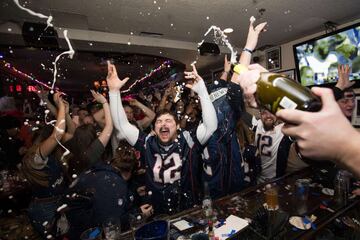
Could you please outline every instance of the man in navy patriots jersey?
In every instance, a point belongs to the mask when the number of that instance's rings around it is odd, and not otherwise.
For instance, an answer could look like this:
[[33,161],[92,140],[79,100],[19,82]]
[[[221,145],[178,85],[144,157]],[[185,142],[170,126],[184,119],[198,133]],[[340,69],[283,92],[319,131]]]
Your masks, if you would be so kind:
[[211,91],[210,97],[215,109],[218,121],[218,128],[209,140],[206,148],[203,153],[204,165],[204,180],[209,183],[210,194],[212,198],[218,198],[228,194],[240,191],[243,187],[244,176],[240,148],[235,131],[237,121],[244,109],[244,105],[242,97],[242,92],[240,86],[231,82],[227,82],[227,76],[231,68],[231,64],[227,59],[225,55],[224,71],[219,79],[207,87],[210,93]]
[[208,95],[203,79],[197,73],[195,65],[192,72],[185,72],[185,78],[195,82],[185,85],[199,95],[202,109],[203,122],[198,127],[195,136],[186,131],[178,133],[177,117],[167,111],[159,112],[155,119],[154,130],[153,134],[147,135],[139,131],[135,126],[131,125],[126,117],[121,101],[120,93],[120,89],[125,83],[129,79],[119,80],[115,66],[108,62],[108,73],[107,80],[110,91],[110,105],[115,127],[118,131],[128,142],[142,153],[147,171],[147,178],[148,196],[155,210],[155,214],[164,213],[171,214],[188,208],[199,202],[199,193],[201,193],[200,180],[201,174],[199,166],[200,166],[202,146],[205,144],[217,127],[216,113]]
[[[227,82],[231,68],[231,64],[225,55],[224,70],[219,79],[209,86],[210,98],[215,108],[218,120],[218,128],[211,138],[203,154],[204,162],[204,179],[209,183],[210,193],[213,198],[217,198],[229,194],[240,191],[244,186],[244,173],[240,148],[235,130],[237,122],[244,108],[244,103],[242,97],[242,92],[240,86],[234,82]],[[254,27],[255,18],[251,18],[249,28],[246,44],[241,54],[239,62],[244,65],[249,65],[251,60],[252,53],[256,46],[260,32],[265,28],[267,22],[261,23]]]

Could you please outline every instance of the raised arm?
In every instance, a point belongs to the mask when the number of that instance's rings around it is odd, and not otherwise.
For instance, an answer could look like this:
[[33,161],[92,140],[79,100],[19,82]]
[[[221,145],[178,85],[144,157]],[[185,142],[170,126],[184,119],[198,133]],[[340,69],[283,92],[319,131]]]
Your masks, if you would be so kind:
[[98,138],[104,147],[106,147],[107,143],[108,143],[111,136],[111,134],[113,130],[113,123],[111,117],[110,108],[108,103],[106,99],[103,95],[92,90],[91,89],[91,93],[94,98],[98,103],[102,104],[104,112],[105,120],[105,125],[103,129]]
[[62,142],[65,142],[71,139],[74,135],[76,128],[76,126],[71,117],[69,113],[69,103],[65,101],[64,100],[65,107],[65,111],[66,129],[66,133],[65,131],[64,135],[62,139]]
[[254,23],[256,19],[253,17],[250,18],[250,22],[249,29],[247,39],[245,46],[240,57],[239,63],[244,65],[246,66],[250,65],[252,53],[255,49],[257,44],[259,35],[261,31],[263,31],[267,23],[268,22],[261,23],[254,27]]
[[125,85],[129,78],[122,79],[121,81],[118,77],[116,67],[108,61],[108,68],[107,83],[109,87],[110,108],[111,114],[115,128],[116,128],[120,135],[116,137],[120,138],[122,137],[126,139],[130,145],[134,146],[136,142],[139,135],[139,131],[136,127],[129,123],[121,101],[121,97],[120,92],[121,87]]
[[192,65],[194,71],[190,72],[185,72],[185,78],[194,80],[194,82],[186,84],[186,88],[187,87],[191,89],[198,94],[200,98],[200,102],[202,110],[202,116],[203,122],[198,127],[196,133],[198,139],[201,144],[205,144],[207,141],[216,130],[217,128],[217,119],[215,110],[213,105],[209,97],[204,81],[198,74],[195,65]]
[[36,93],[39,98],[46,104],[46,108],[50,111],[50,113],[56,117],[57,113],[57,110],[55,106],[49,101],[48,97],[49,91],[46,91],[42,89],[37,89],[37,91]]
[[53,132],[52,133],[46,140],[41,143],[37,151],[38,155],[42,157],[40,161],[39,158],[34,159],[34,167],[38,168],[42,168],[46,165],[46,161],[43,161],[55,148],[62,137],[65,131],[65,104],[59,93],[55,93],[54,96],[54,100],[58,108],[56,121]]
[[224,70],[221,75],[220,78],[222,80],[227,81],[228,79],[229,74],[231,70],[231,63],[229,60],[228,62],[227,55],[225,55],[224,62]]
[[255,64],[249,65],[251,61],[251,56],[253,51],[256,47],[258,40],[259,35],[261,31],[265,31],[264,29],[267,23],[268,22],[260,23],[254,29],[254,23],[256,19],[254,17],[250,17],[250,22],[248,34],[246,44],[244,48],[240,57],[239,63],[243,66],[244,69],[249,70],[244,73],[240,75],[236,73],[233,74],[231,80],[232,82],[240,85],[242,89],[247,105],[251,107],[257,107],[257,104],[255,100],[254,94],[256,91],[256,82],[260,76],[260,72],[266,72],[267,70],[259,65]]
[[161,110],[165,109],[170,110],[172,105],[172,103],[170,101],[167,103],[169,96],[173,94],[172,93],[173,85],[170,83],[168,87],[165,89],[164,94],[160,102],[159,106],[159,110]]
[[104,109],[102,109],[98,110],[95,114],[94,112],[93,117],[98,125],[103,129],[104,128],[106,123],[105,122],[105,116]]
[[137,121],[141,128],[144,129],[148,127],[151,124],[155,117],[155,113],[149,108],[140,102],[135,99],[133,99],[129,101],[129,102],[131,106],[134,106],[142,110],[145,115],[145,117],[141,120]]
[[348,88],[351,88],[355,83],[354,81],[350,81],[349,79],[350,73],[350,69],[349,65],[338,65],[338,80],[336,84],[333,89],[333,92],[336,100],[338,100],[342,98],[344,93],[343,91]]

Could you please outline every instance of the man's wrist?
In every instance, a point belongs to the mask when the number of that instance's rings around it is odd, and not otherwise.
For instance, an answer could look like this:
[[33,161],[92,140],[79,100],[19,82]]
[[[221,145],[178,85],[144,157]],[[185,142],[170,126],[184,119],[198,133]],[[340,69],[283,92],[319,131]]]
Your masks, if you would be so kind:
[[253,49],[248,47],[244,47],[242,50],[243,52],[247,52],[251,54],[253,54]]
[[252,44],[245,44],[244,48],[246,48],[252,51],[252,53],[255,49],[256,45]]

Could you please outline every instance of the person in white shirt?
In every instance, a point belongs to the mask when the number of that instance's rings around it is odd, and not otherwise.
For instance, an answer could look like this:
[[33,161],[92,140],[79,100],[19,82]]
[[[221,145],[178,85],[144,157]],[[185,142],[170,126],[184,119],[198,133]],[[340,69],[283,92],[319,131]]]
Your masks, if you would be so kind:
[[276,116],[271,113],[265,109],[260,109],[260,119],[256,123],[255,141],[261,161],[261,172],[257,178],[257,182],[260,183],[264,182],[270,179],[284,175],[286,167],[288,155],[291,143],[291,141],[281,132],[283,125],[283,123],[276,125],[277,120]]

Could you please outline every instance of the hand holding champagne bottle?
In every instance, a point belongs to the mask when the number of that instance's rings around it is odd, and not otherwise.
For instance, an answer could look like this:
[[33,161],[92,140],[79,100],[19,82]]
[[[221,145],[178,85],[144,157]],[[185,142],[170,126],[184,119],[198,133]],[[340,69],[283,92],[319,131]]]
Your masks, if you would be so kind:
[[257,102],[254,95],[256,92],[257,88],[257,84],[256,84],[259,79],[261,71],[262,72],[269,72],[259,64],[254,64],[250,65],[247,67],[241,64],[239,64],[234,67],[234,73],[232,76],[231,81],[240,85],[244,92],[245,100],[246,102],[249,106],[257,108],[258,106]]
[[281,109],[297,109],[307,111],[318,111],[321,107],[321,103],[318,97],[313,94],[308,88],[302,86],[294,80],[290,79],[285,76],[278,73],[271,73],[258,64],[249,65],[248,67],[239,64],[234,67],[234,72],[231,81],[240,84],[240,85],[244,92],[245,100],[250,107],[258,107],[259,104],[274,113]]

